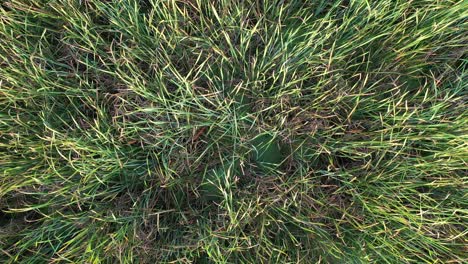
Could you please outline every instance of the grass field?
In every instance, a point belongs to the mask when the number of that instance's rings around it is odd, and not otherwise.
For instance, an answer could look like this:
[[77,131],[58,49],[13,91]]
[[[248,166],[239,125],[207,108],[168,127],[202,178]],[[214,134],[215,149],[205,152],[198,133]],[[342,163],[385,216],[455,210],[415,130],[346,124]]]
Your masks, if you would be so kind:
[[310,1],[248,0],[3,0],[0,7],[0,263],[442,263],[466,263],[468,259],[468,84],[468,0],[314,0]]

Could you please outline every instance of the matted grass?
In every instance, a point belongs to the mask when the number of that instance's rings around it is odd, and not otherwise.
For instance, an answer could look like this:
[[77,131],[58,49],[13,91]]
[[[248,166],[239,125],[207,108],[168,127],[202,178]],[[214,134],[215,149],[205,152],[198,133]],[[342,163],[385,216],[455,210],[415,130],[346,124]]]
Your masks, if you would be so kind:
[[467,82],[468,2],[455,0],[272,1],[132,0],[3,0],[0,9],[0,262],[13,263],[384,263],[462,263],[467,261],[467,187],[468,132]]

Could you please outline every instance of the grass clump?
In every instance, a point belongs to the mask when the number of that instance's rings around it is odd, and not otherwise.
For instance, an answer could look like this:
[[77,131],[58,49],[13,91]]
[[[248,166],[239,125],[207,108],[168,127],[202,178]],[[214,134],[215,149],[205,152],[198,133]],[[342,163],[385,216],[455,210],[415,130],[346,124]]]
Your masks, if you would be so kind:
[[0,8],[0,259],[9,263],[371,263],[464,263],[467,259],[467,89],[467,2],[459,0],[301,1],[248,0],[240,1],[125,0],[113,1],[87,0],[4,0]]

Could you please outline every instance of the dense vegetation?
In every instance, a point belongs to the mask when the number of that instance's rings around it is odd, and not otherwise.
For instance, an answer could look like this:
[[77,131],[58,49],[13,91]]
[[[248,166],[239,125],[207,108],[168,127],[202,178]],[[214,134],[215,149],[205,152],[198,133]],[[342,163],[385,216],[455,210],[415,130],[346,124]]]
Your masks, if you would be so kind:
[[467,260],[467,187],[468,133],[467,83],[468,1],[456,0],[336,0],[332,1],[226,0],[216,1],[194,0],[3,0],[0,9],[0,262],[13,263],[354,263],[461,263]]

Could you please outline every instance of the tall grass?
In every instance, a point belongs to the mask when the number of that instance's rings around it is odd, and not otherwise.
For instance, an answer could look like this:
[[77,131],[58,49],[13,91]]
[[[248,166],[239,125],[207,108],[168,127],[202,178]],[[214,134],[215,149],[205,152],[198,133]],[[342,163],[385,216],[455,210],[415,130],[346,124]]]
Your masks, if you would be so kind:
[[468,1],[456,0],[339,0],[329,1],[219,0],[113,0],[3,0],[0,9],[0,260],[9,263],[388,263],[462,263],[467,261],[467,182],[468,136],[467,85]]

